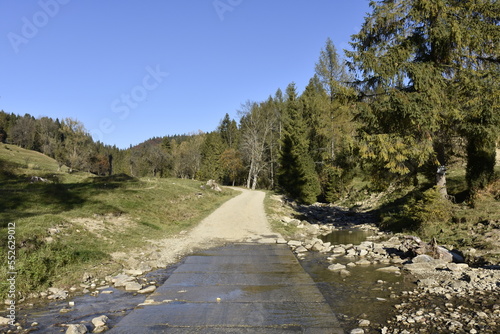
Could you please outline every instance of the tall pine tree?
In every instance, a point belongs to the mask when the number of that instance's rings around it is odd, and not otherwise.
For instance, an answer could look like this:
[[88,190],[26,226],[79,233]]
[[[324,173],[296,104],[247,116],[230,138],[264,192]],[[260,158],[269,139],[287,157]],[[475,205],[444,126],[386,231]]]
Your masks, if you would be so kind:
[[302,111],[300,107],[294,82],[287,87],[286,92],[287,98],[285,104],[287,117],[284,126],[282,148],[280,162],[280,170],[278,178],[279,185],[284,191],[288,195],[302,203],[309,204],[314,203],[321,191],[317,173],[316,173],[313,160],[309,153],[309,148],[308,131],[302,115]]

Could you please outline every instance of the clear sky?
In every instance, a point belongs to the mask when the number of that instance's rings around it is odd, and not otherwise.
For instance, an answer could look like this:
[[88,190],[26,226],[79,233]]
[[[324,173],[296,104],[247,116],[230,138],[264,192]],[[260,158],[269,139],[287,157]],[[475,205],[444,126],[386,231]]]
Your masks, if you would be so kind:
[[214,130],[226,113],[237,120],[237,111],[246,100],[262,101],[294,81],[300,94],[314,73],[314,66],[329,36],[340,52],[349,46],[350,35],[358,32],[369,8],[367,0],[50,0],[0,0],[0,110],[10,113],[59,118],[71,117],[80,120],[96,140],[123,148],[137,144],[151,137]]

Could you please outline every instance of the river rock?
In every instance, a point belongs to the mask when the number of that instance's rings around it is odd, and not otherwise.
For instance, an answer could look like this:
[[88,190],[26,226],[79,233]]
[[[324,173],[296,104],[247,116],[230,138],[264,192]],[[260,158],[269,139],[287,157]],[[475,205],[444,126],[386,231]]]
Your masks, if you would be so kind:
[[143,274],[143,271],[139,270],[124,270],[124,273],[127,275],[137,277],[135,276],[139,276]]
[[317,242],[312,246],[311,250],[313,251],[320,252],[324,252],[325,250],[325,248],[322,242],[320,241],[318,242]]
[[358,324],[361,327],[366,327],[370,326],[371,322],[369,320],[363,319],[359,321]]
[[469,267],[466,263],[448,263],[447,266],[448,269],[455,272],[459,272],[465,270]]
[[100,333],[105,331],[109,329],[106,324],[109,319],[106,315],[103,315],[92,319],[92,324],[93,324],[95,328],[94,327],[93,333]]
[[48,299],[53,300],[63,300],[67,298],[68,297],[68,293],[65,291],[61,289],[55,288],[49,288],[48,290],[50,294],[48,297]]
[[411,260],[413,264],[414,263],[427,263],[434,262],[435,260],[434,258],[429,255],[423,254],[422,254],[415,257]]
[[6,325],[10,323],[8,322],[12,321],[8,318],[2,317],[0,315],[0,325]]
[[365,259],[361,259],[361,260],[355,262],[356,265],[368,265],[372,264],[369,260]]
[[101,316],[93,318],[92,320],[92,324],[96,327],[100,327],[105,326],[107,322],[110,319],[105,315],[101,315]]
[[351,272],[345,269],[341,269],[339,272],[342,277],[346,277],[351,276]]
[[398,273],[400,272],[400,268],[395,266],[390,266],[388,267],[378,268],[377,271],[386,272],[394,273]]
[[314,235],[316,235],[320,234],[320,227],[316,224],[309,224],[306,229],[307,233]]
[[67,329],[65,333],[68,334],[83,334],[88,333],[87,327],[85,325],[81,324],[70,324]]
[[342,247],[334,247],[332,250],[333,253],[336,254],[344,254],[346,253],[346,249]]
[[136,282],[130,282],[125,285],[125,290],[128,291],[138,291],[142,289],[142,285]]
[[290,240],[288,243],[289,246],[292,247],[297,247],[302,246],[302,242],[297,240]]
[[363,334],[366,332],[361,328],[356,328],[352,330],[351,329],[350,334]]
[[304,246],[300,246],[296,248],[295,251],[297,253],[304,253],[308,251],[307,248],[304,247]]
[[149,286],[145,288],[138,291],[136,291],[140,294],[146,294],[154,292],[156,290],[156,286],[152,285],[150,286]]
[[328,269],[331,271],[339,271],[345,269],[346,269],[346,265],[340,264],[333,264],[329,266],[328,265]]
[[120,274],[112,278],[112,282],[114,283],[115,287],[122,287],[129,283],[134,282],[135,282],[135,278],[124,274]]

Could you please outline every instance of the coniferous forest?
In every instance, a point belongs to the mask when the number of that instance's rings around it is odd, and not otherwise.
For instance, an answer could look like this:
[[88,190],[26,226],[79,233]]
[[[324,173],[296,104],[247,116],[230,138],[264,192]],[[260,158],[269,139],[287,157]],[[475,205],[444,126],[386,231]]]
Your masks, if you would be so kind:
[[136,177],[174,177],[204,180],[214,179],[223,184],[245,186],[252,189],[274,189],[301,203],[333,202],[351,195],[353,179],[363,180],[370,191],[381,191],[410,185],[424,189],[434,188],[445,200],[450,198],[446,185],[446,169],[453,165],[465,169],[469,200],[495,180],[496,150],[499,138],[500,62],[500,2],[488,0],[461,1],[455,0],[406,0],[402,1],[374,1],[361,29],[351,40],[351,51],[340,52],[329,38],[318,54],[318,61],[310,66],[316,71],[304,91],[300,93],[293,82],[271,93],[265,101],[245,101],[238,112],[238,121],[222,115],[220,125],[210,133],[196,133],[152,138],[134,147],[122,149],[94,141],[78,120],[15,115],[15,111],[0,111],[0,142],[14,144],[46,154],[71,170],[86,171],[100,176],[126,174]]

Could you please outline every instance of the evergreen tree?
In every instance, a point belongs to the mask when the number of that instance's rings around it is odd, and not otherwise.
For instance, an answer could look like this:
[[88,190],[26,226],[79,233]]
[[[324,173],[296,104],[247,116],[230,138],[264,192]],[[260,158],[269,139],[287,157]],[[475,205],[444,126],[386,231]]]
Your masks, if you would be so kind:
[[294,82],[288,86],[286,91],[287,99],[285,104],[287,116],[287,120],[284,125],[282,149],[280,163],[280,170],[278,178],[280,187],[291,197],[303,203],[310,204],[315,202],[321,191],[317,174],[315,170],[313,160],[309,154],[309,148],[308,131],[300,109]]
[[224,145],[223,140],[219,132],[215,131],[206,135],[204,142],[201,148],[201,154],[202,158],[201,167],[199,171],[197,176],[202,180],[207,180],[211,179],[215,180],[219,182],[222,180],[224,172],[220,159],[223,152],[225,148]]
[[237,124],[235,120],[231,120],[228,114],[226,113],[218,128],[218,131],[225,145],[229,148],[233,149],[237,147],[239,142],[239,130]]
[[[436,167],[447,163],[445,144],[451,140],[450,136],[460,128],[466,129],[470,145],[475,149],[469,151],[469,166],[475,158],[491,160],[491,154],[474,154],[475,150],[492,152],[492,136],[488,136],[484,145],[477,142],[478,137],[485,133],[495,132],[498,127],[498,111],[492,101],[498,94],[498,88],[484,89],[484,80],[498,87],[498,70],[495,74],[493,67],[487,64],[498,63],[499,33],[498,20],[499,2],[488,0],[458,1],[454,0],[396,0],[371,2],[374,11],[366,19],[360,32],[352,38],[353,52],[349,52],[352,68],[362,73],[360,88],[364,95],[363,111],[360,115],[365,125],[361,132],[364,144],[360,146],[362,155],[376,165],[395,175],[414,175],[418,168],[427,162],[434,163]],[[438,173],[437,181],[441,186],[441,194],[446,195],[445,179]],[[474,100],[478,87],[483,99],[480,103]],[[481,165],[491,173],[491,163]],[[477,171],[469,174],[468,178],[481,174]]]

